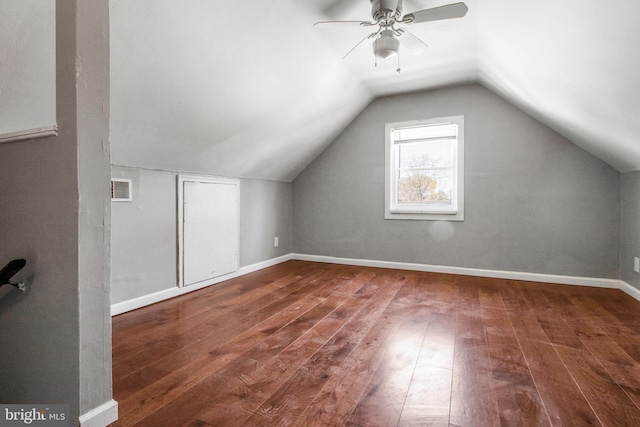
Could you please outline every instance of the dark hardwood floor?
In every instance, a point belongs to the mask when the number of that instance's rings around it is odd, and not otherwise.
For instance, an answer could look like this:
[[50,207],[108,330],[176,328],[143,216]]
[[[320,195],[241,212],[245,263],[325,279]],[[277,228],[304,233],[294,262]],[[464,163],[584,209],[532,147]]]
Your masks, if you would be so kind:
[[590,288],[294,261],[288,262],[113,318],[113,360],[114,396],[119,404],[119,419],[113,426],[476,426],[640,426],[640,303],[619,290]]

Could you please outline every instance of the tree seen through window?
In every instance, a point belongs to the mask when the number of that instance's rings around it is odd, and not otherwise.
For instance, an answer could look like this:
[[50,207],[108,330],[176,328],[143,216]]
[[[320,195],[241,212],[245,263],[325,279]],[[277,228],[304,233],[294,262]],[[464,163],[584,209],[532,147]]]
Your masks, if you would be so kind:
[[452,199],[451,158],[450,142],[438,142],[436,143],[412,144],[400,147],[398,175],[398,182],[397,203],[402,204],[450,204]]

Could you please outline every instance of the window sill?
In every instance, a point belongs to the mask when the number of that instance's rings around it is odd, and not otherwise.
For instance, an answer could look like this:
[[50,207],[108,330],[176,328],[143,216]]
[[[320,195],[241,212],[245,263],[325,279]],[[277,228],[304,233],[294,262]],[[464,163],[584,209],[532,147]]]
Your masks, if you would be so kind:
[[439,221],[464,221],[464,214],[461,210],[456,213],[428,213],[406,212],[394,212],[387,210],[385,213],[385,220],[416,220]]

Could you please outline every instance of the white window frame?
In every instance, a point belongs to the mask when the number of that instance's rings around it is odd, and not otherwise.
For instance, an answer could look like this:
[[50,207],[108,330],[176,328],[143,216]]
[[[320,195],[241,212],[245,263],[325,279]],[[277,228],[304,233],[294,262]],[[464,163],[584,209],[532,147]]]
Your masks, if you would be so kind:
[[[463,221],[464,217],[464,115],[423,120],[389,123],[385,125],[385,219],[414,220],[430,220]],[[397,189],[397,179],[398,173],[397,150],[393,135],[395,130],[406,128],[439,125],[443,124],[454,124],[458,126],[458,133],[454,147],[453,182],[453,200],[451,208],[437,205],[426,205],[403,206],[395,204]]]

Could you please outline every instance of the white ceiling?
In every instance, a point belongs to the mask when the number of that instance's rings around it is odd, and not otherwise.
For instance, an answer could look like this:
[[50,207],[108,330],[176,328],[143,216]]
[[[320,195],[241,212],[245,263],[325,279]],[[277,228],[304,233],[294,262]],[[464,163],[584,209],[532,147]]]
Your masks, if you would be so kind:
[[[313,22],[335,18],[370,20],[369,0],[231,0],[111,0],[111,77],[112,159],[114,164],[286,181],[292,181],[375,97],[477,80],[621,171],[640,170],[640,50],[636,45],[640,39],[640,3],[636,0],[597,1],[591,0],[466,0],[470,12],[462,19],[419,24],[407,27],[430,46],[421,57],[401,51],[399,75],[397,59],[375,62],[370,47],[355,52],[343,60],[342,56],[371,31],[364,28],[314,28]],[[405,0],[405,13],[449,3],[435,0]]]

